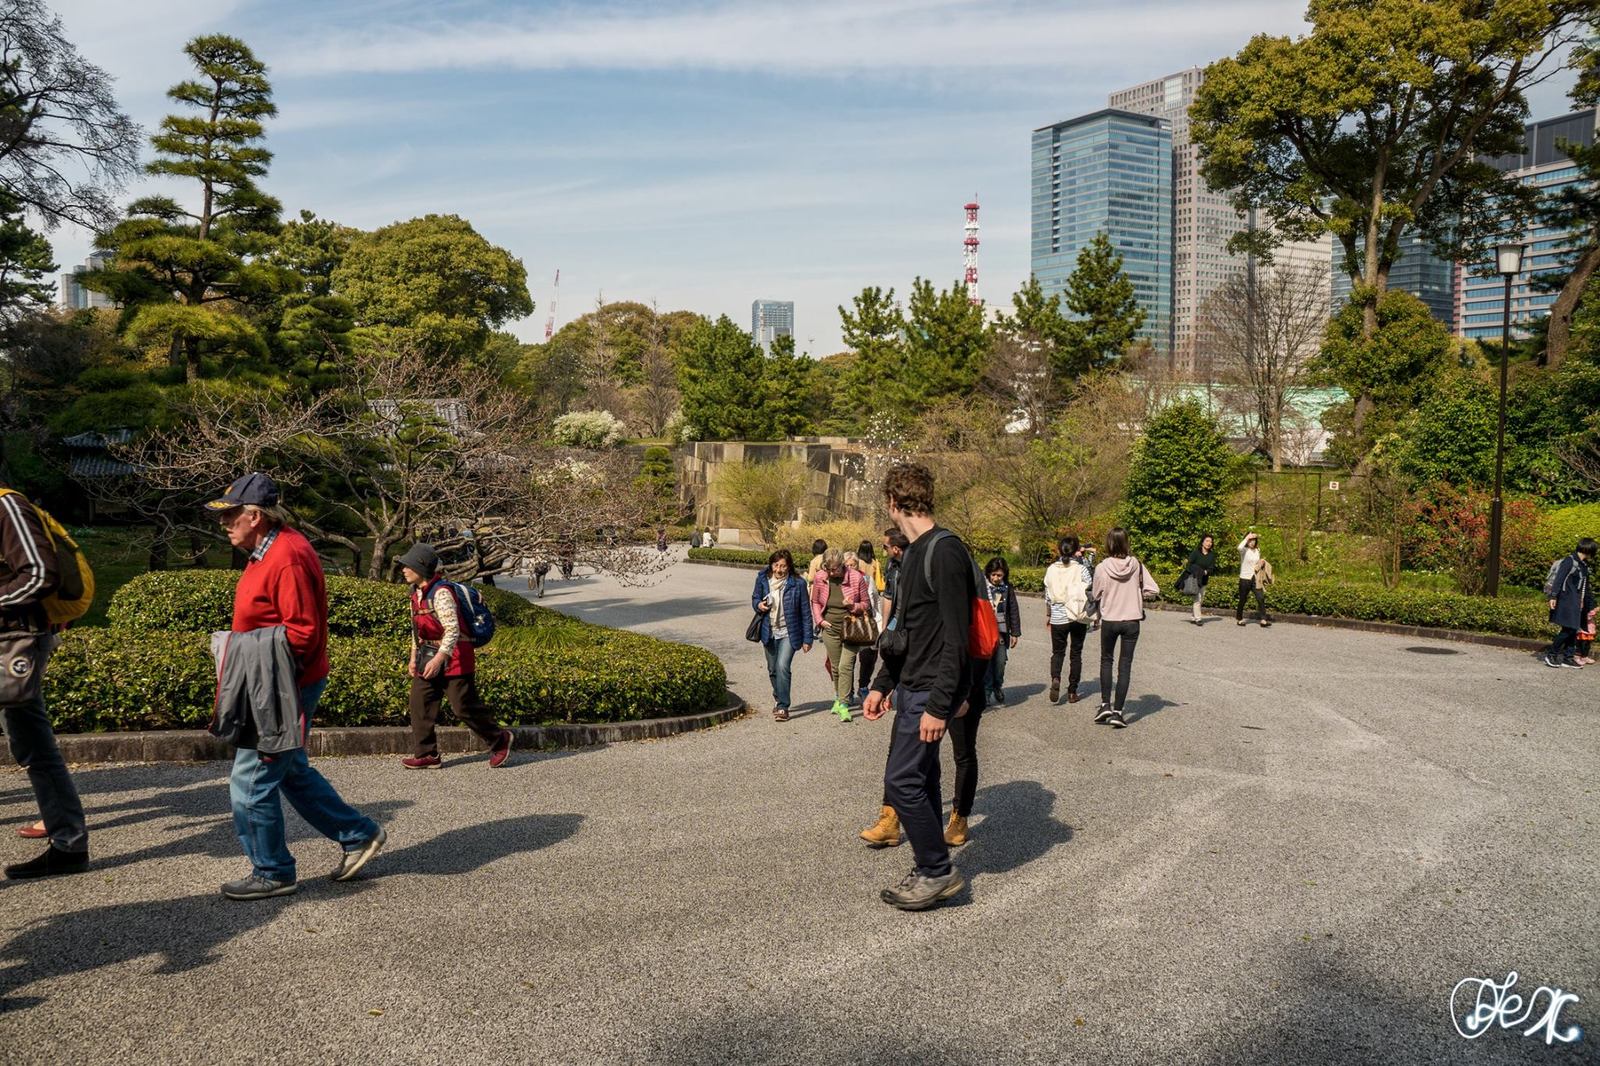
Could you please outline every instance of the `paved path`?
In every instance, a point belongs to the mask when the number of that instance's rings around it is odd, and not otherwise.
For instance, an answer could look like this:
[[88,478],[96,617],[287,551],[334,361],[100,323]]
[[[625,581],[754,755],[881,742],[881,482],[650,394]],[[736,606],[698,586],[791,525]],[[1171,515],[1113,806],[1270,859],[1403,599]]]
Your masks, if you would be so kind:
[[[742,642],[752,573],[684,564],[654,587],[628,590],[596,577],[553,583],[546,604],[580,616],[710,646],[728,661],[732,685],[763,713],[725,728],[674,740],[529,758],[500,773],[467,756],[434,773],[404,772],[393,759],[326,759],[320,765],[346,796],[386,822],[391,843],[365,880],[340,887],[319,878],[335,851],[290,816],[305,883],[298,897],[249,905],[223,902],[215,886],[243,869],[229,821],[223,765],[92,767],[78,776],[91,812],[96,872],[47,884],[0,884],[0,1062],[511,1062],[1236,1063],[1591,1062],[1600,1057],[1600,709],[1600,672],[1549,671],[1514,652],[1282,625],[1266,631],[1215,622],[1198,631],[1171,613],[1152,616],[1140,645],[1128,730],[1092,726],[1092,702],[1048,707],[1038,603],[1027,603],[1024,641],[1011,660],[1011,703],[985,717],[974,839],[957,857],[972,886],[953,906],[914,916],[887,909],[875,895],[910,864],[909,849],[869,852],[853,836],[875,812],[888,723],[841,723],[819,712],[772,723],[759,650]],[[1456,981],[1508,972],[1581,995],[1561,1016],[1594,1035],[1569,1048],[1498,1030],[1470,1045],[1452,1030],[1446,1005]],[[10,830],[34,814],[22,777],[0,773],[0,859],[32,853]],[[797,660],[797,708],[820,710],[828,694],[819,650]]]

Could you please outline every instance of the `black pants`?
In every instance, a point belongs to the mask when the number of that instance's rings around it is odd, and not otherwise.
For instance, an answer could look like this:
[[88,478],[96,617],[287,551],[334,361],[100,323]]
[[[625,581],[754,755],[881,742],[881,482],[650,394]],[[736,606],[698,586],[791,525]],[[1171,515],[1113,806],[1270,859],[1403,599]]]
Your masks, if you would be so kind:
[[949,849],[943,837],[939,742],[927,743],[920,738],[920,722],[930,694],[900,687],[894,693],[895,714],[890,752],[885,778],[887,796],[912,847],[918,872],[929,877],[946,877],[951,869]]
[[871,646],[861,648],[857,658],[858,683],[857,690],[870,688],[873,678],[873,674],[877,664],[877,650]]
[[975,682],[968,696],[969,709],[967,715],[949,720],[948,727],[955,767],[955,780],[952,801],[952,813],[967,818],[971,812],[977,786],[979,768],[976,744],[976,737],[987,702],[987,671],[980,660],[973,663]]
[[30,702],[0,709],[10,750],[16,764],[27,772],[37,805],[52,845],[60,850],[77,853],[87,851],[88,837],[83,807],[55,737],[42,695],[38,695]]
[[501,728],[490,709],[478,696],[474,674],[453,677],[436,676],[430,679],[413,676],[409,702],[409,708],[415,755],[419,757],[438,753],[435,725],[441,713],[441,701],[447,697],[454,715],[482,740],[491,745],[500,738]]
[[1075,691],[1081,678],[1082,668],[1082,654],[1088,628],[1088,622],[1072,622],[1059,625],[1053,623],[1049,626],[1051,637],[1052,651],[1050,674],[1052,680],[1058,680],[1062,675],[1062,666],[1070,641],[1070,656],[1068,690]]
[[1258,620],[1267,621],[1266,601],[1264,592],[1253,579],[1240,578],[1236,606],[1236,620],[1242,620],[1244,615],[1246,599],[1253,593],[1256,601],[1258,616]]
[[[1102,704],[1111,703],[1115,710],[1120,711],[1124,708],[1131,678],[1131,666],[1142,623],[1136,620],[1128,621],[1103,621],[1101,628],[1101,649],[1100,682]],[[1116,658],[1116,681],[1113,701],[1113,662]],[[1120,639],[1120,651],[1116,648]]]
[[1575,648],[1578,630],[1573,627],[1562,627],[1555,639],[1546,650],[1546,654],[1557,659],[1573,658],[1575,654]]

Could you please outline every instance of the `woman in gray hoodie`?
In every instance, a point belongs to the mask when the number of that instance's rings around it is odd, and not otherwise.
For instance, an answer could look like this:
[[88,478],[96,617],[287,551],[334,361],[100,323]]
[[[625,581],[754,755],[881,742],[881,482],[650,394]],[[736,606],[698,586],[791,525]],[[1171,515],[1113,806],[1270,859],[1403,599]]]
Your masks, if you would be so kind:
[[[1106,558],[1095,568],[1091,594],[1098,607],[1101,623],[1100,709],[1094,721],[1122,729],[1126,724],[1122,715],[1130,683],[1132,659],[1144,616],[1144,600],[1159,595],[1159,588],[1141,561],[1130,553],[1127,530],[1117,526],[1107,533],[1105,548]],[[1114,700],[1112,686],[1114,657],[1117,664]]]

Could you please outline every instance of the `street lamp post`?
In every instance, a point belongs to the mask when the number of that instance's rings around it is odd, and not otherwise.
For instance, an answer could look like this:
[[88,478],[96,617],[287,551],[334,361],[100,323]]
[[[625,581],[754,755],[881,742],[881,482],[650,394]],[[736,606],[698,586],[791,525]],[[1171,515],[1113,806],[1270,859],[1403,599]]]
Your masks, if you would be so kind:
[[1507,243],[1497,246],[1497,271],[1504,279],[1504,305],[1495,462],[1494,486],[1491,507],[1488,562],[1485,589],[1487,596],[1496,597],[1499,589],[1503,512],[1503,479],[1504,443],[1507,397],[1511,305],[1513,280],[1521,272],[1525,246],[1519,243]]

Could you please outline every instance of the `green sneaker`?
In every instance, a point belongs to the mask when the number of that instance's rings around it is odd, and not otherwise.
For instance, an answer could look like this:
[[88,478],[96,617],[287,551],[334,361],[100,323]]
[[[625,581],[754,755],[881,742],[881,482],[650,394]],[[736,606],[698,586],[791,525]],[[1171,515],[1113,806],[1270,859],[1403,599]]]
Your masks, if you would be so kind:
[[849,722],[853,719],[848,705],[842,701],[836,699],[831,709],[831,713],[838,717],[843,722]]

